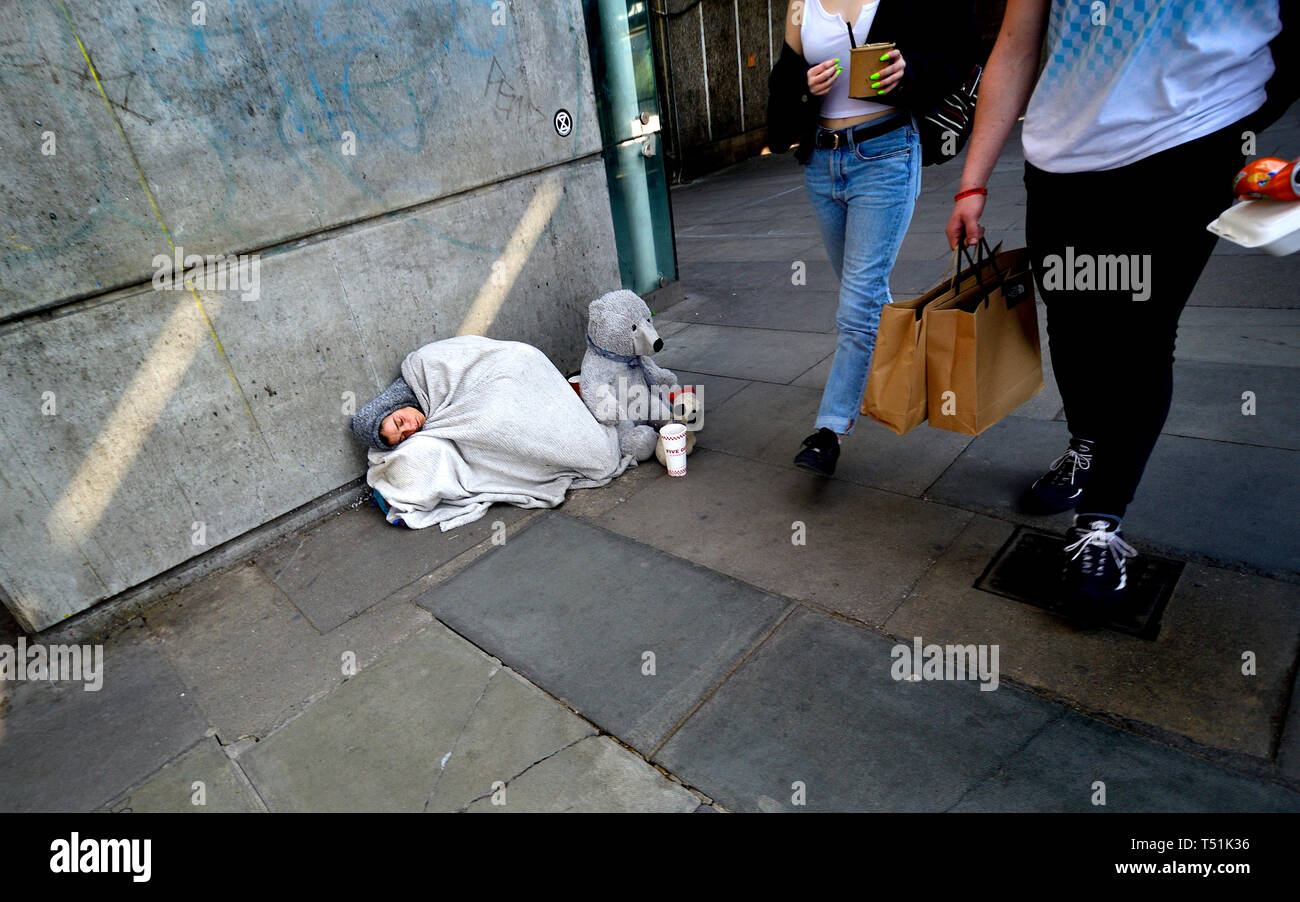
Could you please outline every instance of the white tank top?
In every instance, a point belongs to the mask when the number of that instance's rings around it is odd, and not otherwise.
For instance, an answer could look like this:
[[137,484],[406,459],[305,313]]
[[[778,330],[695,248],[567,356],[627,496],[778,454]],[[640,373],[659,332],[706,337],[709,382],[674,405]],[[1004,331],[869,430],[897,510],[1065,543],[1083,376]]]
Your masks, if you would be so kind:
[[[831,85],[829,93],[824,95],[820,112],[822,118],[832,119],[855,117],[895,110],[893,106],[854,99],[848,96],[850,68],[850,43],[847,25],[839,15],[828,13],[819,0],[808,0],[800,29],[804,59],[812,66],[838,56],[843,71]],[[863,7],[853,28],[855,41],[859,45],[865,43],[880,0],[870,0]]]

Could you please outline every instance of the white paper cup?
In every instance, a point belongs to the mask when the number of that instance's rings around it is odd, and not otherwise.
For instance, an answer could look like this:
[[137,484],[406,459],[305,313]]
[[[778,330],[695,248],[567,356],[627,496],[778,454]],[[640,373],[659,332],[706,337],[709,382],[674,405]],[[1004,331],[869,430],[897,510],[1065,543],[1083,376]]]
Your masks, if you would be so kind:
[[663,443],[668,472],[669,476],[684,476],[686,472],[686,427],[678,422],[663,427],[658,431]]

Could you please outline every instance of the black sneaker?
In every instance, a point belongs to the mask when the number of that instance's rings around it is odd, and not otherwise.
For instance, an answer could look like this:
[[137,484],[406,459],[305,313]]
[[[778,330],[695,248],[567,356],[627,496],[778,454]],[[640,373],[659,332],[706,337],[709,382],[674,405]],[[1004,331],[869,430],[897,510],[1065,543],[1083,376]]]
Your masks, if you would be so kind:
[[1066,594],[1066,605],[1075,613],[1096,621],[1104,622],[1113,619],[1117,608],[1124,598],[1127,584],[1126,559],[1137,556],[1137,551],[1123,539],[1118,518],[1106,515],[1076,515],[1074,526],[1067,532],[1062,577]]
[[829,476],[833,475],[840,452],[839,440],[835,432],[823,426],[815,433],[803,440],[803,450],[798,453],[794,459],[794,465],[822,476]]
[[1036,480],[1025,494],[1023,505],[1029,512],[1044,514],[1060,513],[1074,508],[1089,476],[1094,444],[1088,441],[1072,438],[1066,452],[1053,461],[1047,473]]

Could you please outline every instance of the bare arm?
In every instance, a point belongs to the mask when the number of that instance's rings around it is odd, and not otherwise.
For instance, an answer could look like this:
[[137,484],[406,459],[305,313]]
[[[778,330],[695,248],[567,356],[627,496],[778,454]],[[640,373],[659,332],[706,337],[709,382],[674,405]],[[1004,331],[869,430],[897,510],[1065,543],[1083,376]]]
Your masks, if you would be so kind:
[[790,0],[785,19],[785,41],[796,51],[802,54],[802,47],[800,29],[802,18],[806,11],[807,3],[812,0]]
[[[1046,27],[1050,0],[1009,0],[999,33],[982,78],[975,119],[959,190],[985,186],[1015,124],[1024,111],[1036,79],[1041,45]],[[964,234],[967,245],[977,244],[984,231],[978,221],[983,211],[985,199],[982,195],[971,195],[955,203],[945,231],[952,248]]]

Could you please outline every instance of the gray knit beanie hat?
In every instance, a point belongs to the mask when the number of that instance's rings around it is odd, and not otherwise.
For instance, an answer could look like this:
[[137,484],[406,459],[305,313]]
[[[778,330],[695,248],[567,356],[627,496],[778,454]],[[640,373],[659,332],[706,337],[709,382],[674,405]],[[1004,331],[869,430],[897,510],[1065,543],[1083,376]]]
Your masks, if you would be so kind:
[[403,407],[421,408],[405,379],[400,376],[376,398],[364,406],[351,420],[351,431],[370,448],[382,451],[392,448],[380,435],[380,428],[384,419],[393,412]]

